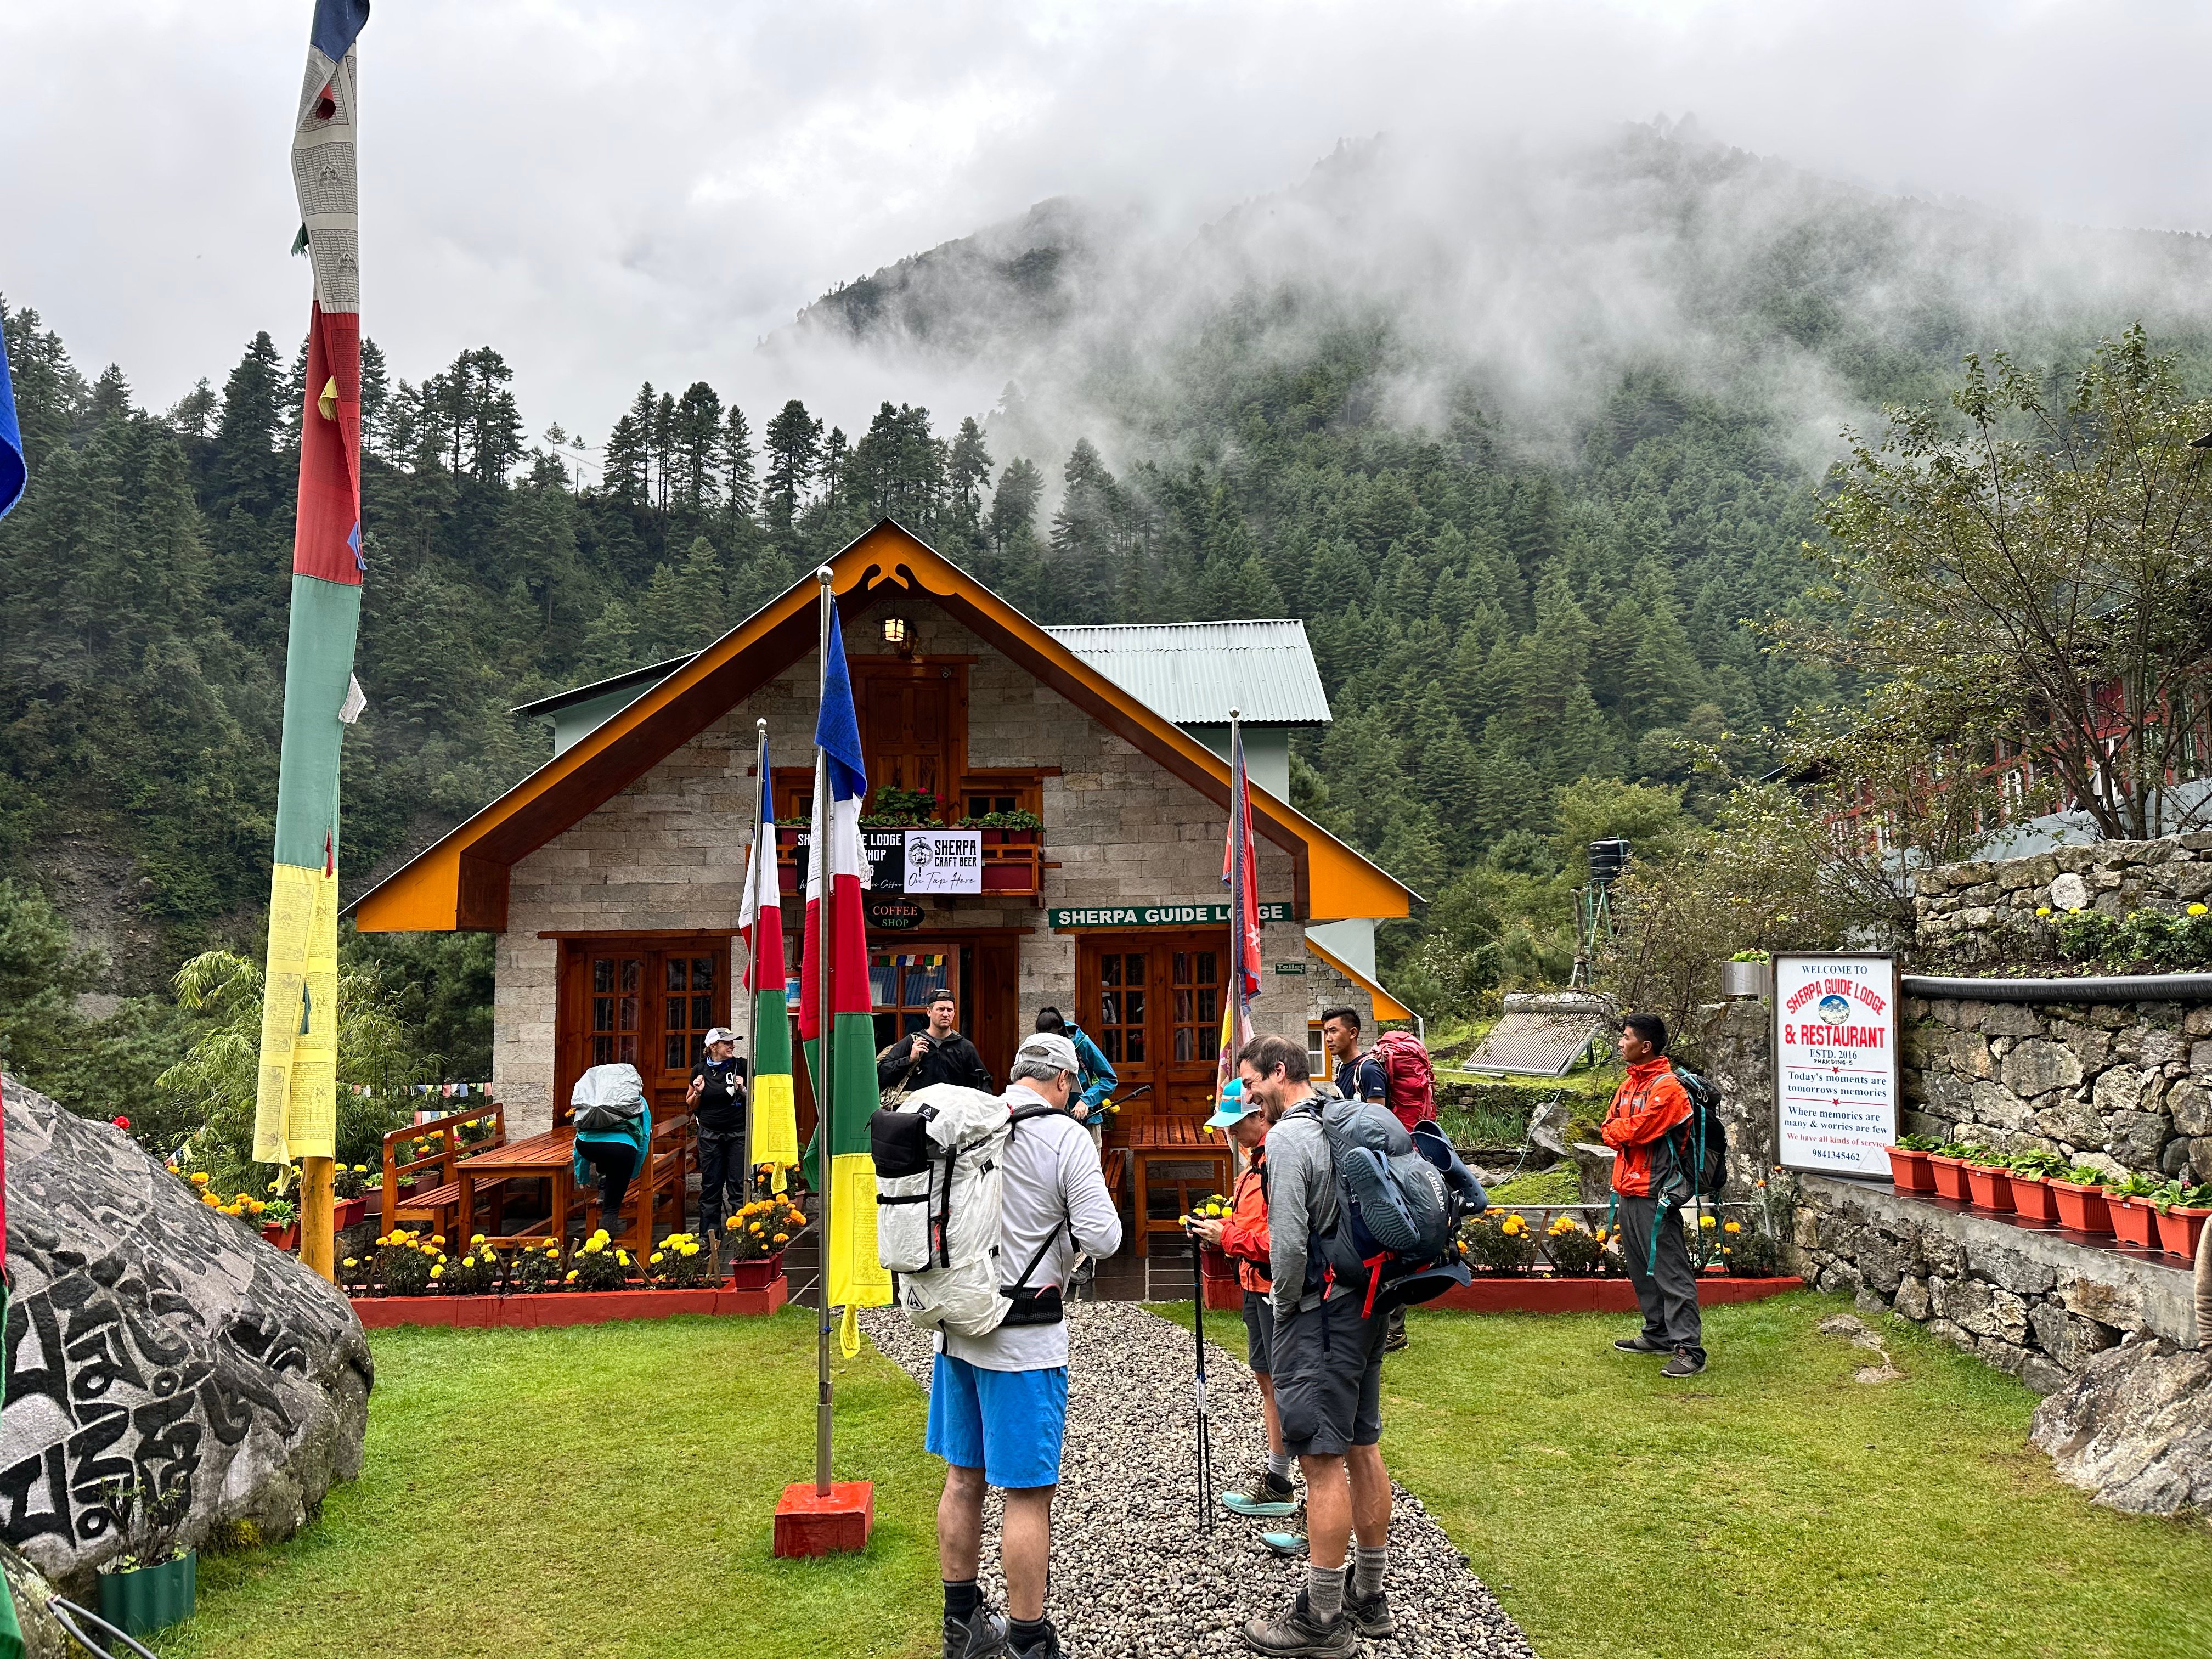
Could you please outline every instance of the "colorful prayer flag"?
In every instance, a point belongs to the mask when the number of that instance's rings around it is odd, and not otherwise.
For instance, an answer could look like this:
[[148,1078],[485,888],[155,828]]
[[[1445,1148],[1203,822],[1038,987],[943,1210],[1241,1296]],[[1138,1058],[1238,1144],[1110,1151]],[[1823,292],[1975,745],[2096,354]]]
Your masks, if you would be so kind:
[[750,1060],[753,1100],[751,1161],[774,1166],[774,1189],[786,1190],[787,1168],[797,1165],[799,1155],[796,1125],[771,775],[763,749],[759,769],[759,829],[749,856],[746,890],[741,910],[740,927],[749,951],[746,987],[752,998],[754,1025]]
[[[890,1304],[892,1284],[878,1261],[874,1173],[867,1122],[879,1104],[864,908],[866,871],[859,819],[867,786],[853,695],[833,602],[825,592],[822,603],[831,607],[821,708],[816,736],[818,755],[801,979],[800,1036],[807,1043],[817,1107],[817,1127],[806,1158],[810,1182],[829,1197],[830,1227],[824,1246],[829,1304],[847,1310],[840,1344],[848,1358],[858,1352],[857,1309]],[[830,1008],[820,1008],[821,968],[827,951]],[[831,938],[823,939],[821,925],[825,883],[830,898]],[[830,1066],[827,1088],[823,1063],[825,1011]]]
[[6,354],[4,333],[0,331],[0,517],[4,517],[21,498],[27,483],[27,474]]
[[334,1155],[336,1130],[338,801],[339,761],[365,567],[359,514],[360,353],[356,173],[356,39],[369,14],[367,0],[317,0],[292,146],[293,169],[314,279],[308,338],[254,1151],[257,1160],[276,1163]]
[[1227,974],[1218,1078],[1219,1090],[1237,1076],[1237,1055],[1253,1034],[1249,1003],[1261,986],[1262,935],[1257,901],[1256,848],[1253,836],[1249,782],[1240,723],[1231,720],[1230,818],[1222,878],[1229,890],[1233,948]]

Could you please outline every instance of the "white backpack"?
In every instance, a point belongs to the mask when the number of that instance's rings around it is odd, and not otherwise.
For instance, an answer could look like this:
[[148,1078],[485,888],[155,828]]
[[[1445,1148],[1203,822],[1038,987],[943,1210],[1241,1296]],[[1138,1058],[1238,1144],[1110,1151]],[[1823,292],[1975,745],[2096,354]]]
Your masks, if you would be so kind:
[[871,1151],[877,1173],[878,1263],[896,1276],[896,1300],[916,1328],[970,1336],[987,1335],[1004,1323],[1013,1302],[1003,1289],[1000,1254],[1003,1152],[1014,1123],[1054,1110],[1042,1103],[1012,1114],[1003,1099],[958,1085],[941,1084],[923,1087],[871,1116]]

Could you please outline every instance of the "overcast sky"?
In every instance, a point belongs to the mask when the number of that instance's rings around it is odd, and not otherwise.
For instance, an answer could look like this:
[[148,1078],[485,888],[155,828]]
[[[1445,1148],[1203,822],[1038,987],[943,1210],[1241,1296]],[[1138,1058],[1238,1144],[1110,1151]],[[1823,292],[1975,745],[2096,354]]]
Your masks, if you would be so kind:
[[[1713,137],[1858,183],[2094,224],[2212,229],[2212,161],[2203,136],[2203,85],[2212,64],[2212,9],[2108,0],[1784,3],[750,3],[728,0],[379,0],[362,41],[364,325],[410,379],[481,343],[506,352],[533,434],[556,419],[598,441],[641,379],[678,386],[702,377],[756,409],[797,392],[850,428],[894,387],[757,356],[755,343],[823,289],[1061,193],[1144,205],[1183,223],[1297,180],[1341,137],[1382,132],[1444,144],[1595,133],[1612,121],[1692,113]],[[218,385],[252,331],[267,327],[289,352],[305,326],[309,276],[287,252],[298,219],[286,159],[311,0],[0,0],[0,295],[40,310],[88,373],[118,361],[145,403],[163,408],[206,374]],[[989,400],[983,385],[934,394]]]

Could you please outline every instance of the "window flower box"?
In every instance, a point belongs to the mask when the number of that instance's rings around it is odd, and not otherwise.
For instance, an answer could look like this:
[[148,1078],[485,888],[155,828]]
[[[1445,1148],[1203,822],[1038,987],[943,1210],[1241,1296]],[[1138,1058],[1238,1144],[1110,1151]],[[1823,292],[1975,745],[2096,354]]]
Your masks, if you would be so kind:
[[1930,1153],[1929,1161],[1936,1195],[1963,1202],[1972,1202],[1972,1197],[1966,1171],[1966,1166],[1962,1158]]
[[2061,1225],[2073,1231],[2092,1234],[2111,1234],[2114,1230],[2102,1186],[2072,1182],[2053,1178],[2048,1182],[2057,1211]]
[[1933,1194],[1936,1188],[1929,1152],[1892,1146],[1885,1148],[1891,1164],[1894,1188],[1900,1193]]
[[2002,1166],[1968,1164],[1964,1167],[1971,1199],[1976,1207],[1998,1213],[2010,1213],[2015,1209],[2008,1171]]
[[2156,1212],[2160,1243],[2166,1253],[2193,1261],[2208,1218],[2212,1218],[2212,1206],[2197,1206],[2175,1204]]
[[2149,1249],[2162,1249],[2158,1237],[2156,1209],[2141,1198],[2120,1195],[2107,1189],[2106,1198],[2112,1231],[2119,1243]]
[[2011,1192],[2015,1212],[2024,1220],[2049,1224],[2058,1224],[2060,1218],[2055,1194],[2047,1178],[2025,1174],[2014,1170],[2011,1176]]

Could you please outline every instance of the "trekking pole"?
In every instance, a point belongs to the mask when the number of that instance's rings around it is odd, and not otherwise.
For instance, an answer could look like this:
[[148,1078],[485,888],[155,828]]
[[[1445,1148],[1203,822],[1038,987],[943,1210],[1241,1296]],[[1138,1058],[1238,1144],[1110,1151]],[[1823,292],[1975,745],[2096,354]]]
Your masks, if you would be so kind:
[[1213,1480],[1203,1321],[1205,1295],[1200,1243],[1195,1232],[1188,1234],[1194,1270],[1196,1429],[1196,1454],[1200,1529],[1210,1533],[1212,1528]]

